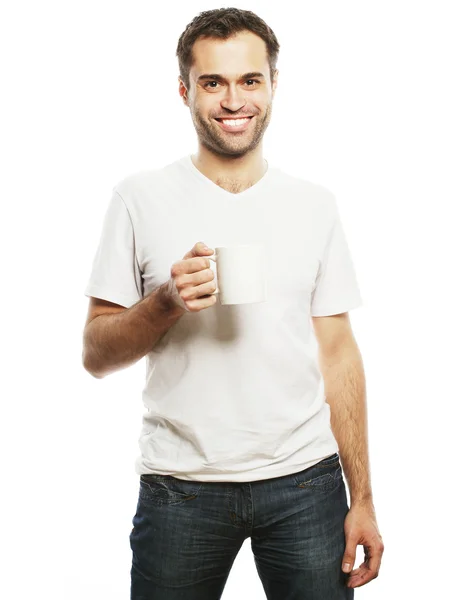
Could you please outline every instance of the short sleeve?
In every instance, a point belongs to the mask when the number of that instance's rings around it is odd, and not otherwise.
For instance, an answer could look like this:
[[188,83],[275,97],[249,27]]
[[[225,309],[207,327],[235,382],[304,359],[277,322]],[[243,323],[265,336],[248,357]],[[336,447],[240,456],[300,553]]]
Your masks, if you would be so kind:
[[311,316],[325,316],[343,313],[362,305],[363,303],[359,288],[353,263],[336,203],[334,199],[334,210],[332,227],[328,238],[311,299]]
[[124,306],[128,308],[143,298],[143,293],[141,273],[136,255],[134,231],[129,212],[122,198],[115,189],[114,189],[104,217],[100,240],[93,261],[90,276],[83,295],[90,297],[93,296]]

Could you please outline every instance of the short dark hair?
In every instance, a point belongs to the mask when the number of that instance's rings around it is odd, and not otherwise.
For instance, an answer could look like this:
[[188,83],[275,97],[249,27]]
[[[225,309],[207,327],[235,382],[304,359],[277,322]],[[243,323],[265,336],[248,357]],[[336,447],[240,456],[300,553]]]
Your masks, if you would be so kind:
[[259,17],[252,11],[229,7],[203,11],[188,24],[178,41],[176,55],[178,59],[180,76],[186,88],[190,90],[189,73],[193,63],[192,47],[198,38],[203,37],[226,39],[242,31],[248,30],[262,38],[266,44],[270,73],[271,82],[273,82],[280,46],[272,29]]

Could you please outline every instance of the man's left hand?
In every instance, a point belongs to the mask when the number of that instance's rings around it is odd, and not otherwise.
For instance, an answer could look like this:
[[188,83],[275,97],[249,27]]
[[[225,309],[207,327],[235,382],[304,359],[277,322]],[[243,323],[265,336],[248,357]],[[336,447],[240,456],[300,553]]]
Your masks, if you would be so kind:
[[[350,574],[347,581],[347,587],[356,588],[364,585],[378,576],[383,552],[384,546],[377,524],[373,502],[368,502],[352,504],[344,522],[344,529],[346,541],[346,546],[342,566],[343,571]],[[357,545],[362,545],[364,548],[365,560],[357,569],[352,570],[355,562]],[[348,562],[349,568],[345,567]]]

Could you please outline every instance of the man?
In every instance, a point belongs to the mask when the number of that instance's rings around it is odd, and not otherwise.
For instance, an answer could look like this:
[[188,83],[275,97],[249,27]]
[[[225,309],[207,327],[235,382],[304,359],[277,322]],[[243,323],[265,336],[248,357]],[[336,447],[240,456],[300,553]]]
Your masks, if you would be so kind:
[[[131,174],[116,185],[105,218],[102,235],[85,295],[92,297],[84,337],[84,366],[93,376],[101,378],[146,356],[147,374],[143,395],[145,410],[136,470],[140,477],[139,498],[130,539],[132,552],[131,599],[213,600],[221,597],[231,566],[244,540],[250,537],[257,570],[268,600],[330,600],[352,598],[355,588],[378,576],[383,549],[373,504],[369,472],[364,371],[347,312],[362,303],[335,198],[326,188],[286,174],[263,158],[262,140],[270,119],[278,72],[275,67],[279,46],[273,31],[252,12],[231,8],[203,12],[191,22],[178,41],[179,92],[192,117],[199,141],[197,154],[185,156],[163,168]],[[208,257],[216,246],[256,243],[267,246],[268,299],[263,303],[221,306],[213,293],[216,286]],[[366,560],[354,570],[357,544],[364,545]],[[349,486],[350,503],[348,507],[342,466]]]

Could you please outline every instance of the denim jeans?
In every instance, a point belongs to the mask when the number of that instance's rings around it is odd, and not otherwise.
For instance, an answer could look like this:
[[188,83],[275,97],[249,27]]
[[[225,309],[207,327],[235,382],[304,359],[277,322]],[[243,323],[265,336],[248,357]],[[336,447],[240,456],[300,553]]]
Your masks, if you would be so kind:
[[131,585],[131,600],[215,600],[220,599],[233,563],[245,539],[250,538],[257,572],[268,600],[353,600],[354,590],[345,585],[348,576],[341,569],[345,547],[344,520],[349,509],[339,456],[335,454],[309,468],[286,476],[248,482],[206,482],[181,480],[169,475],[141,474],[138,502],[129,539],[132,552]]

